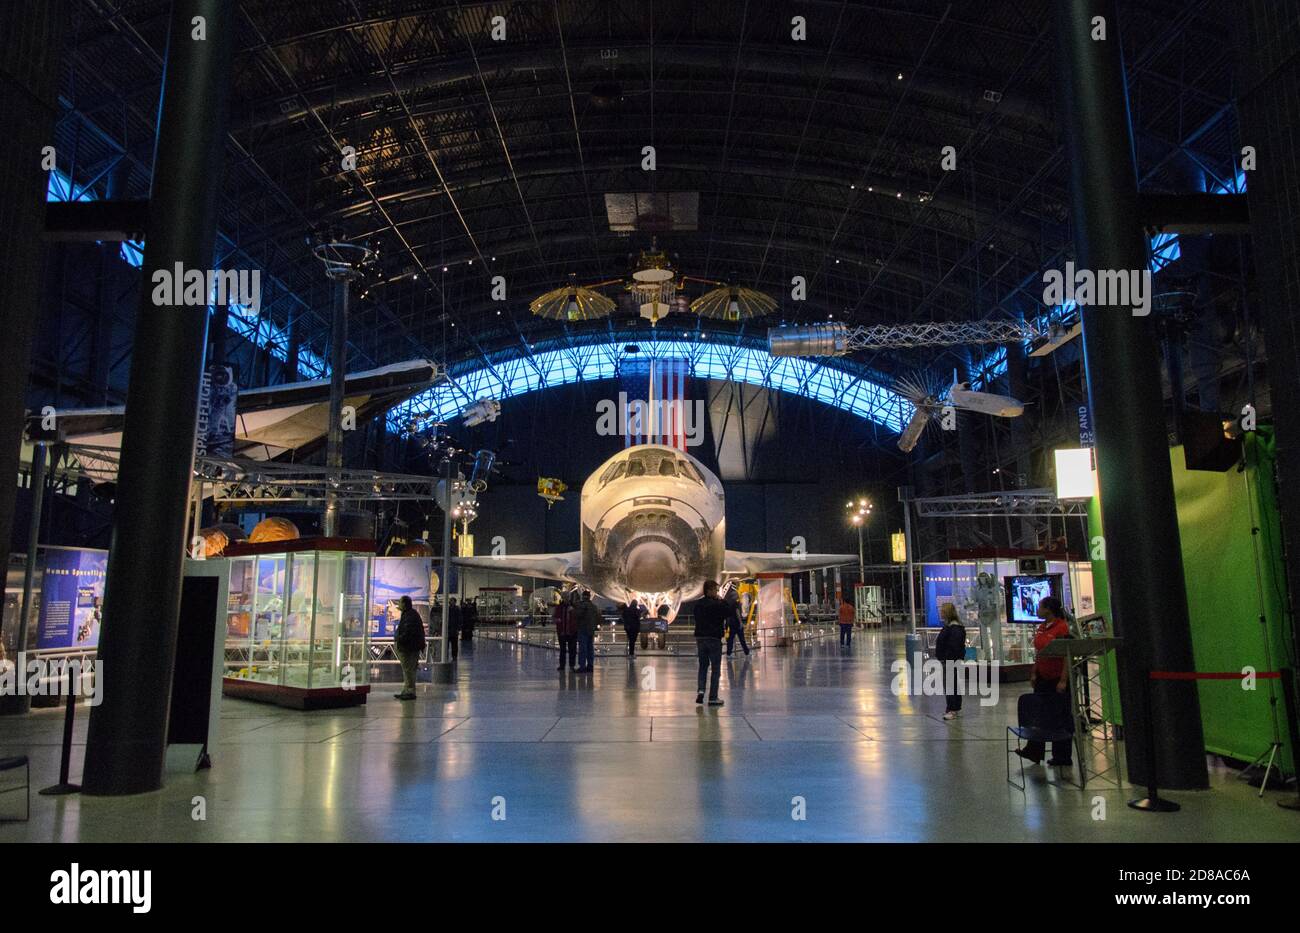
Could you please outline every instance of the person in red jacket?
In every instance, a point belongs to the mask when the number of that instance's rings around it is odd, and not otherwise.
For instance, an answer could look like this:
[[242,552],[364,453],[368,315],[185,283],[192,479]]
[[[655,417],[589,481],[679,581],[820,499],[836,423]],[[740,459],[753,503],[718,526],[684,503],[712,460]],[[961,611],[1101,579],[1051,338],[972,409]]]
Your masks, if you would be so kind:
[[552,617],[559,643],[560,656],[557,670],[562,671],[566,665],[572,670],[576,669],[577,655],[577,623],[575,611],[569,599],[561,596],[553,609]]
[[855,608],[846,595],[842,595],[838,609],[838,617],[840,638],[839,643],[841,647],[851,647],[852,633],[856,615]]
[[[1037,615],[1042,621],[1035,631],[1033,641],[1036,657],[1031,681],[1034,692],[1055,696],[1059,703],[1059,720],[1063,725],[1069,722],[1068,674],[1063,656],[1043,656],[1043,650],[1053,639],[1070,637],[1069,627],[1059,600],[1048,595],[1039,601]],[[1072,741],[1067,739],[1052,742],[1052,758],[1048,760],[1048,765],[1066,767],[1072,766]],[[1045,749],[1042,741],[1029,741],[1016,754],[1036,764],[1042,761]]]

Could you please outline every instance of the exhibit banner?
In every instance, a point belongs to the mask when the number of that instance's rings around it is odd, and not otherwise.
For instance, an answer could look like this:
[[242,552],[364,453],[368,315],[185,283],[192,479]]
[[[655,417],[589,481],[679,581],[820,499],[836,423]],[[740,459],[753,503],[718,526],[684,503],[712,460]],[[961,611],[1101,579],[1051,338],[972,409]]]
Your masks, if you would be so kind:
[[398,600],[403,596],[409,596],[424,620],[428,622],[428,607],[431,597],[431,576],[433,559],[429,557],[376,557],[373,562],[371,589],[370,637],[386,638],[394,636],[400,615]]
[[99,637],[108,551],[95,549],[46,547],[45,552],[45,567],[42,579],[36,642],[37,650],[96,647]]
[[238,388],[231,367],[217,364],[207,366],[202,376],[196,438],[196,455],[223,458],[233,457]]

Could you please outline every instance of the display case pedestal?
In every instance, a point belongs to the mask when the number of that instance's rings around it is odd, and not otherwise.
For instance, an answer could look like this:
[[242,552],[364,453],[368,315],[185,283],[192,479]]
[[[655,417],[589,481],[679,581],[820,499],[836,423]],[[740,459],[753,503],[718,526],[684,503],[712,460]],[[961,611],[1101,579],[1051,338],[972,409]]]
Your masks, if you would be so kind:
[[348,690],[341,687],[308,689],[227,677],[223,679],[223,695],[269,703],[290,709],[309,710],[340,708],[366,704],[371,685],[361,685]]

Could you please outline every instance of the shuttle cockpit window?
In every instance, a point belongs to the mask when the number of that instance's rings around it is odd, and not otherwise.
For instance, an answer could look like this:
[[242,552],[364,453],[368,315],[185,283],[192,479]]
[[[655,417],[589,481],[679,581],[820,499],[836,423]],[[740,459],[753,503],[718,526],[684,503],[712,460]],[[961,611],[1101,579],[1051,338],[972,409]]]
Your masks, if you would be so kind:
[[630,477],[642,477],[646,475],[646,466],[644,460],[634,457],[627,462],[627,475]]
[[703,479],[696,468],[688,461],[683,459],[677,461],[679,473],[682,477],[700,485],[704,484]]
[[601,487],[622,477],[627,471],[627,461],[620,461],[607,469],[601,478]]
[[664,457],[660,462],[658,468],[658,472],[660,476],[671,477],[675,477],[677,473],[673,458],[669,457]]

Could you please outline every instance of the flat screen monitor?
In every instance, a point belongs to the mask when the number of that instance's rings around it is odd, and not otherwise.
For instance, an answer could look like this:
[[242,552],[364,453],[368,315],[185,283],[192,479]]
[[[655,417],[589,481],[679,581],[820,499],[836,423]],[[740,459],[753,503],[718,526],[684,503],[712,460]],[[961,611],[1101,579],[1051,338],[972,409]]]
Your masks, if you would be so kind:
[[1044,597],[1052,596],[1059,600],[1062,598],[1062,576],[1058,573],[1053,574],[1024,574],[1005,577],[1007,615],[1009,623],[1038,624],[1040,620],[1037,614],[1038,604]]

